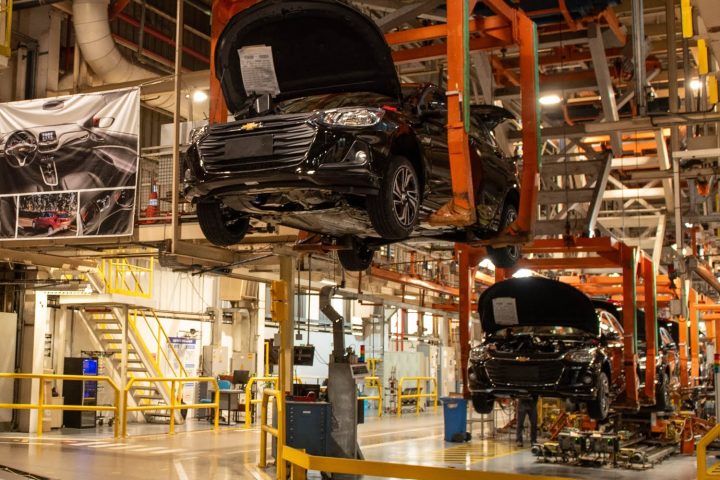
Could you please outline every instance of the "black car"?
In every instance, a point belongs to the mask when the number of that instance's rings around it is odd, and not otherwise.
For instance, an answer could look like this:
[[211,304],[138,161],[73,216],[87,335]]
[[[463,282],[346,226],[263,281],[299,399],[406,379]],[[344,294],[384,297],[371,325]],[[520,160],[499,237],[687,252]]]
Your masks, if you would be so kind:
[[[216,75],[221,84],[227,105],[235,121],[194,130],[186,159],[185,196],[197,204],[198,220],[207,239],[218,246],[239,243],[248,231],[250,218],[321,234],[340,246],[339,259],[347,270],[363,270],[369,267],[375,250],[380,246],[414,236],[470,241],[491,237],[516,219],[519,199],[515,161],[504,156],[493,135],[494,126],[513,117],[507,110],[489,105],[471,107],[469,127],[475,188],[477,224],[464,228],[430,226],[427,218],[452,197],[446,124],[447,114],[445,91],[431,84],[401,87],[385,37],[372,20],[345,3],[335,0],[265,0],[233,17],[218,40],[215,57]],[[512,266],[520,254],[516,247],[489,248],[492,260],[500,267]]]
[[563,398],[573,405],[585,403],[590,416],[601,421],[607,417],[610,405],[614,398],[623,391],[625,383],[622,373],[622,330],[617,320],[608,312],[596,309],[589,297],[572,286],[545,278],[532,277],[510,279],[491,286],[480,297],[478,307],[482,326],[486,336],[482,344],[470,351],[469,385],[474,408],[480,413],[489,413],[493,408],[495,397],[520,397],[539,396]]

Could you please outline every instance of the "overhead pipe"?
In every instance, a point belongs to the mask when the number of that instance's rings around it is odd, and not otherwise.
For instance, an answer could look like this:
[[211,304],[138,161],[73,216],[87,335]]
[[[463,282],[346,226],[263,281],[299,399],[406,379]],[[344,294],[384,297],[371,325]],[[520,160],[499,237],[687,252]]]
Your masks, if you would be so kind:
[[12,7],[13,11],[18,11],[37,7],[45,5],[49,5],[61,2],[62,0],[21,0],[23,1],[13,2]]
[[[124,57],[117,47],[110,28],[108,13],[108,0],[72,0],[73,22],[78,45],[85,61],[104,84],[115,84],[150,79],[158,77],[157,73],[134,64]],[[176,101],[174,92],[169,94],[161,94],[154,98],[145,101],[148,105],[168,111],[172,111]],[[187,118],[188,107],[181,102],[180,108],[183,116]]]
[[638,107],[639,114],[643,116],[647,114],[647,97],[645,93],[645,79],[646,73],[644,44],[645,40],[644,27],[644,4],[643,0],[632,0],[632,42],[635,71],[634,79],[636,96],[636,103]]

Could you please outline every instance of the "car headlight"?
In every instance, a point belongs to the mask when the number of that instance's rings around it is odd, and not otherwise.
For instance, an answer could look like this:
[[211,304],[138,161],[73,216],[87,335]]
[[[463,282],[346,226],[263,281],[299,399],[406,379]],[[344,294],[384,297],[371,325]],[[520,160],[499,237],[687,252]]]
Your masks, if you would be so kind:
[[201,140],[201,139],[207,135],[208,129],[208,125],[204,125],[204,126],[192,129],[189,136],[191,144],[195,144]]
[[367,127],[375,125],[380,122],[384,114],[384,110],[371,108],[340,108],[319,112],[312,120],[323,125],[331,127]]
[[491,349],[486,346],[482,346],[474,348],[470,352],[470,359],[474,361],[485,361],[492,358]]
[[588,363],[592,362],[594,358],[594,354],[590,351],[586,350],[577,350],[566,353],[564,358],[568,361],[578,363]]

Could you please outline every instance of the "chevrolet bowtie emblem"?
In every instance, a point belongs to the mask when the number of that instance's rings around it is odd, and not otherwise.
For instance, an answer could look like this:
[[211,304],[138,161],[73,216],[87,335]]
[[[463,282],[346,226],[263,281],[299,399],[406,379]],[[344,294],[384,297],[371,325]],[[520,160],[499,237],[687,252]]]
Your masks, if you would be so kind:
[[241,131],[251,131],[256,129],[262,127],[262,123],[251,122],[243,125],[240,128]]
[[525,362],[529,361],[529,357],[518,356],[517,358],[516,356],[516,360],[520,362]]

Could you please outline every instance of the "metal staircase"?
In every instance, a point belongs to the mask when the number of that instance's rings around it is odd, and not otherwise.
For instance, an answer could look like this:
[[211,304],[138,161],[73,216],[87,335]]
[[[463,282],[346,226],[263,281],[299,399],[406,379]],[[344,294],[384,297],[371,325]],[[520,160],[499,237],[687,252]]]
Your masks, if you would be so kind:
[[[72,306],[88,329],[96,349],[106,353],[115,377],[124,385],[123,378],[188,377],[181,360],[169,341],[160,321],[152,309],[135,307],[119,304],[114,305],[102,304],[84,304]],[[131,397],[137,406],[156,405],[170,405],[171,393],[169,382],[154,382],[137,380],[130,390]],[[147,422],[159,418],[169,418],[169,410],[143,412]],[[142,337],[153,339],[155,351],[151,350]],[[175,423],[182,423],[183,419],[178,409],[175,413]],[[127,343],[124,342],[124,323],[127,323]],[[127,356],[123,356],[126,347]],[[181,391],[173,394],[181,395]],[[123,364],[124,357],[128,360]]]

